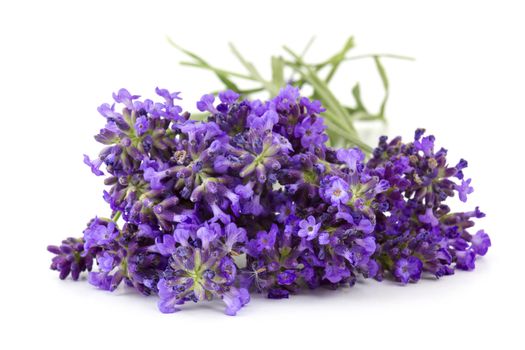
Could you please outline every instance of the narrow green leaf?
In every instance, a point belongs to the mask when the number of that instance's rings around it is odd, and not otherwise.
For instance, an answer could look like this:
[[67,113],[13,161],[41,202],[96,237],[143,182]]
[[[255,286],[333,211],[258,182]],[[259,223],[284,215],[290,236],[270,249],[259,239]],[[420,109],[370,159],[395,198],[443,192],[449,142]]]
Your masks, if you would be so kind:
[[240,53],[232,43],[229,43],[230,48],[232,52],[241,63],[253,77],[254,78],[262,82],[264,80],[253,64],[247,61]]
[[264,91],[265,89],[264,87],[260,87],[258,88],[246,89],[242,89],[238,90],[238,94],[239,93],[243,95],[247,95]]
[[337,116],[348,125],[351,131],[355,132],[355,129],[353,125],[351,120],[351,116],[346,111],[328,88],[324,82],[315,74],[311,68],[307,67],[307,75],[304,76],[314,88],[328,105],[332,109],[333,109]]
[[342,61],[345,59],[346,53],[350,50],[355,46],[354,39],[355,38],[352,37],[348,38],[343,47],[342,50],[333,56],[328,60],[331,64],[332,66],[326,78],[325,77],[325,82],[328,83],[330,82]]
[[303,59],[315,40],[316,37],[314,36],[312,36],[301,53],[300,55],[301,59]]
[[376,66],[377,69],[381,78],[382,83],[384,88],[384,97],[380,107],[379,114],[380,117],[384,119],[384,114],[389,95],[389,82],[384,67],[381,62],[379,57],[375,55],[374,59]]
[[276,88],[277,89],[279,89],[284,86],[284,63],[281,57],[272,56],[271,58],[272,74],[272,82]]
[[341,136],[346,142],[347,140],[348,145],[357,146],[367,153],[371,153],[372,152],[372,148],[368,145],[356,137],[351,136],[347,134],[344,130],[342,130],[336,126],[330,121],[326,120],[327,125],[329,126],[329,130],[336,134]]
[[[285,46],[284,49],[295,58],[298,64],[294,69],[303,76],[319,95],[322,99],[327,109],[329,109],[334,113],[335,117],[338,121],[345,122],[348,127],[347,129],[355,135],[356,131],[351,121],[351,117],[335,97],[326,85],[326,83],[319,78],[314,70],[309,66],[305,65],[301,58],[292,50]],[[305,72],[299,67],[304,67]]]
[[167,37],[167,39],[170,44],[171,45],[180,51],[184,53],[188,56],[194,59],[198,62],[204,65],[208,65],[205,60],[201,58],[201,57],[182,47],[177,44],[169,37]]
[[233,91],[237,91],[239,90],[238,86],[229,79],[224,76],[224,75],[216,73],[217,76],[223,83],[227,88],[233,90]]
[[358,111],[362,111],[367,112],[367,111],[362,101],[361,96],[360,87],[359,83],[356,83],[353,88],[352,90],[352,94],[355,100],[356,104],[356,110]]
[[213,71],[221,82],[228,88],[237,92],[238,88],[235,83],[228,78],[223,72],[221,72],[210,65],[203,59],[199,56],[195,54],[190,51],[183,48],[174,42],[168,36],[167,41],[174,47],[188,56],[192,58],[200,64],[202,68],[207,69]]
[[269,92],[273,95],[277,94],[279,90],[275,90],[274,86],[263,78],[252,63],[248,62],[240,53],[232,43],[228,43],[232,52],[236,57],[252,76],[255,79],[264,85]]
[[333,110],[327,107],[325,112],[322,113],[326,120],[328,120],[333,124],[337,126],[337,128],[345,132],[349,135],[356,135],[355,131],[349,129],[348,125],[343,122],[333,111]]
[[388,92],[389,88],[389,82],[387,77],[386,72],[378,56],[374,56],[374,60],[379,73],[385,90],[386,91]]

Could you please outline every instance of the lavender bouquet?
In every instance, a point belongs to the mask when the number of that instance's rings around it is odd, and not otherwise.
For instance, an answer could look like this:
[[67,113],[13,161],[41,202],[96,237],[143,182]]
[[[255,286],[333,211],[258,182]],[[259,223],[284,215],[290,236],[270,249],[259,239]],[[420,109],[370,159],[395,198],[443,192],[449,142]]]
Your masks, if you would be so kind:
[[[448,165],[446,149],[436,149],[434,137],[418,128],[412,141],[405,143],[399,138],[380,137],[377,147],[367,156],[367,148],[359,147],[355,132],[345,139],[354,146],[330,148],[327,124],[326,109],[320,101],[301,96],[299,88],[287,84],[267,101],[244,98],[232,90],[204,96],[195,104],[204,117],[197,121],[175,103],[180,94],[156,88],[160,100],[141,99],[124,89],[113,95],[116,104],[103,104],[97,109],[107,123],[94,138],[105,146],[97,157],[85,156],[84,161],[96,176],[105,176],[103,197],[110,207],[111,217],[95,217],[89,221],[81,238],[68,238],[59,246],[49,246],[48,250],[54,254],[51,267],[63,279],[70,275],[75,280],[87,269],[90,284],[111,292],[123,283],[146,295],[159,295],[159,310],[167,314],[178,311],[183,303],[217,299],[224,300],[226,314],[235,315],[250,299],[250,293],[262,293],[269,298],[281,299],[305,289],[351,287],[359,278],[393,279],[403,284],[418,281],[424,273],[438,277],[453,274],[455,269],[473,270],[477,256],[485,255],[492,242],[483,230],[473,231],[473,220],[485,216],[478,208],[468,212],[452,212],[446,201],[457,194],[463,202],[472,191],[471,180],[464,178],[465,159],[452,166]],[[298,60],[293,63],[298,71],[305,69]],[[94,260],[99,268],[92,271]]]

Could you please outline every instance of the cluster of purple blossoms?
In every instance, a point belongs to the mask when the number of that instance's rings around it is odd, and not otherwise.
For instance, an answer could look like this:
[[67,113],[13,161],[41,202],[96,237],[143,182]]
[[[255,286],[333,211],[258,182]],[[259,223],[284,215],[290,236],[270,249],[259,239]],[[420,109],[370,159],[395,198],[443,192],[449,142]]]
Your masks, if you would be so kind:
[[[226,304],[225,314],[233,315],[250,300],[250,292],[264,293],[268,298],[281,299],[305,288],[352,286],[359,278],[392,278],[404,283],[417,281],[424,272],[439,276],[452,274],[455,268],[473,270],[476,255],[484,255],[490,245],[489,236],[481,230],[474,234],[468,232],[474,224],[472,219],[485,216],[477,208],[471,212],[453,213],[444,202],[456,193],[463,202],[471,191],[470,180],[463,179],[464,159],[452,168],[447,165],[445,149],[434,152],[434,137],[417,130],[414,142],[404,144],[399,137],[389,142],[383,137],[369,161],[358,148],[334,149],[328,147],[321,103],[300,96],[296,88],[287,86],[277,96],[267,102],[243,100],[233,91],[220,92],[217,103],[214,95],[204,95],[197,105],[199,111],[209,113],[207,121],[195,121],[174,102],[179,95],[163,89],[155,90],[165,101],[142,100],[123,89],[114,95],[115,105],[104,104],[98,108],[107,124],[94,139],[105,145],[96,159],[84,158],[95,175],[103,176],[102,164],[108,174],[104,182],[109,188],[102,194],[112,211],[111,219],[96,217],[90,221],[81,238],[65,240],[60,247],[47,247],[55,255],[51,266],[64,279],[70,272],[75,280],[81,271],[89,270],[89,283],[110,292],[123,282],[146,295],[158,294],[160,311],[167,313],[178,311],[184,302],[220,299]],[[99,271],[91,271],[93,258]]]
[[467,167],[467,162],[462,158],[456,166],[448,166],[446,156],[448,151],[442,148],[435,151],[433,135],[423,137],[424,129],[417,129],[413,142],[404,144],[398,136],[389,142],[386,137],[382,137],[367,166],[372,174],[389,183],[389,188],[383,195],[388,207],[388,211],[376,213],[375,237],[379,248],[376,252],[376,258],[380,266],[379,277],[387,271],[403,283],[419,280],[422,272],[428,272],[438,277],[454,274],[454,267],[464,270],[474,270],[476,255],[485,255],[491,244],[489,236],[482,229],[472,234],[473,220],[486,216],[477,207],[471,212],[452,212],[445,200],[457,193],[461,201],[465,202],[473,189],[470,185],[471,179],[464,180],[463,169]]

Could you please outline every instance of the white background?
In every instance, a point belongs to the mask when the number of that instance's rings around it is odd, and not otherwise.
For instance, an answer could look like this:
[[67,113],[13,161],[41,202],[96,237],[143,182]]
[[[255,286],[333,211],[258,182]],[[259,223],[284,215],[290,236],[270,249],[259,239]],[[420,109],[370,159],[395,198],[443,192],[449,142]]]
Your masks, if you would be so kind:
[[[358,4],[348,1],[254,2],[202,1],[130,2],[105,3],[66,1],[3,1],[0,6],[1,233],[0,344],[1,349],[43,348],[68,349],[143,347],[154,349],[213,348],[378,348],[428,349],[457,348],[523,348],[523,281],[523,137],[525,62],[523,9],[514,2],[442,2],[369,1]],[[416,62],[385,60],[392,91],[388,110],[389,126],[366,126],[369,141],[383,133],[411,137],[415,128],[423,126],[436,135],[438,144],[447,147],[453,165],[462,156],[470,162],[466,175],[472,178],[476,190],[463,210],[479,204],[487,216],[480,224],[491,235],[493,246],[486,257],[479,261],[476,271],[402,287],[394,283],[367,281],[347,290],[306,293],[281,302],[257,297],[235,317],[224,316],[220,302],[185,306],[182,312],[166,316],[157,311],[155,297],[145,298],[123,289],[112,294],[93,289],[87,282],[59,281],[55,272],[47,270],[51,256],[44,248],[70,235],[79,236],[89,217],[109,214],[101,198],[102,180],[93,176],[81,161],[83,152],[94,156],[99,148],[92,137],[104,123],[95,107],[111,99],[111,93],[122,87],[151,98],[157,86],[183,91],[184,106],[193,111],[196,97],[221,86],[211,74],[177,65],[183,56],[166,43],[165,35],[218,64],[241,69],[226,47],[230,40],[265,72],[269,72],[269,54],[278,52],[284,43],[299,51],[312,35],[318,36],[310,58],[323,58],[337,50],[349,34],[357,38],[355,54],[385,52],[416,56]],[[380,83],[371,60],[347,64],[333,88],[348,102],[353,81],[361,80],[365,99],[372,104],[381,98]]]

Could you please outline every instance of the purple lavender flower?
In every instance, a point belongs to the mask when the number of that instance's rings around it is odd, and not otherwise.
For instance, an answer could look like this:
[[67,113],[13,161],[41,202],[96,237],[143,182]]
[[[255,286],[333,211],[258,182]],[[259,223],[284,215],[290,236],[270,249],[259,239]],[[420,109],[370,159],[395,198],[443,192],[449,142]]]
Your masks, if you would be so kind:
[[141,136],[149,129],[149,122],[148,118],[144,116],[141,116],[137,118],[135,125],[135,130],[136,130],[138,135]]
[[479,230],[476,234],[472,236],[471,243],[472,241],[472,247],[475,253],[482,256],[486,254],[488,250],[488,249],[491,245],[491,241],[489,235],[482,230]]
[[278,208],[277,221],[281,223],[286,223],[294,221],[297,217],[296,216],[296,203],[295,203],[291,201],[287,201],[281,205],[278,206]]
[[128,109],[132,110],[133,108],[133,100],[137,99],[141,96],[136,95],[132,95],[125,89],[120,89],[117,93],[113,93],[113,97],[115,101],[115,102],[124,104]]
[[70,273],[73,280],[78,280],[81,272],[86,271],[91,271],[93,262],[92,252],[89,250],[84,250],[84,243],[82,239],[76,239],[70,237],[63,241],[60,246],[51,245],[47,247],[48,251],[56,255],[52,260],[51,269],[59,271],[59,279],[65,279]]
[[284,111],[288,110],[292,106],[296,104],[298,99],[300,96],[299,89],[290,85],[285,86],[287,87],[282,88],[277,96],[275,97],[274,102],[277,108],[278,109]]
[[421,260],[413,256],[409,256],[411,257],[399,259],[395,265],[394,275],[401,283],[406,284],[410,281],[415,282],[419,280],[421,276],[423,263],[422,265]]
[[245,305],[250,301],[250,296],[247,290],[243,288],[238,289],[232,286],[229,291],[225,292],[222,296],[222,298],[226,305],[225,313],[230,316],[235,316],[237,312]]
[[248,253],[254,256],[258,256],[263,250],[273,251],[276,240],[276,236],[278,228],[274,223],[268,232],[264,231],[259,231],[256,236],[256,238],[251,240],[248,244]]
[[[187,301],[201,301],[215,297],[222,299],[226,305],[225,314],[230,315],[235,315],[237,311],[249,301],[249,295],[246,289],[238,289],[231,285],[232,277],[236,274],[237,268],[229,259],[218,252],[218,256],[213,250],[185,247],[180,246],[171,257],[168,265],[157,285],[160,299],[159,304],[160,311],[164,313],[171,313],[179,310],[178,305],[182,305]],[[224,259],[230,261],[229,268],[224,269]]]
[[365,157],[364,153],[360,149],[356,148],[349,149],[340,149],[336,152],[338,160],[346,164],[351,174],[353,174],[356,172],[357,168],[363,161]]
[[289,285],[293,283],[296,279],[297,277],[295,271],[291,270],[285,270],[277,275],[278,280],[278,284],[283,285]]
[[[175,252],[176,248],[176,242],[173,236],[171,235],[163,235],[162,237],[158,237],[156,240],[155,245],[156,250],[162,255],[165,256],[170,256]],[[180,238],[178,239],[179,243],[186,242],[189,237],[189,233],[185,238],[181,239]],[[179,231],[179,235],[175,234],[178,237],[180,237],[180,229]]]
[[422,151],[425,156],[429,156],[432,154],[434,146],[434,142],[435,140],[434,136],[430,135],[431,136],[424,137],[420,142],[418,137],[414,142],[414,146],[417,151]]
[[[462,171],[468,164],[463,159],[454,167],[448,167],[447,152],[442,148],[434,152],[434,136],[422,137],[424,129],[417,129],[413,143],[404,144],[399,137],[388,142],[386,137],[381,138],[378,148],[374,152],[374,156],[366,165],[373,175],[388,181],[390,188],[379,195],[385,199],[378,208],[388,208],[388,217],[376,211],[376,227],[374,233],[378,247],[377,263],[379,267],[378,276],[383,276],[385,269],[402,281],[407,281],[407,274],[401,274],[399,263],[407,266],[406,256],[417,256],[423,264],[422,270],[438,277],[454,273],[454,262],[457,269],[474,270],[476,254],[483,255],[490,245],[490,238],[482,230],[475,235],[471,235],[468,230],[474,225],[473,218],[481,218],[485,215],[477,208],[470,212],[452,212],[445,202],[448,197],[454,196],[454,192],[458,190],[461,200],[466,200],[467,194],[471,193],[470,180],[457,184],[453,178],[463,179]],[[398,262],[393,266],[392,261]]]
[[282,299],[289,298],[289,294],[290,294],[288,290],[281,288],[277,288],[273,287],[275,288],[270,288],[268,292],[268,298],[271,299]]
[[462,202],[466,202],[467,200],[467,195],[472,193],[474,191],[473,187],[470,186],[471,180],[472,179],[467,179],[469,180],[462,180],[461,185],[456,185],[456,190],[458,191],[459,197]]
[[215,107],[214,108],[213,103],[215,99],[214,95],[210,94],[206,94],[208,95],[203,95],[200,101],[196,105],[199,111],[204,112],[216,113],[217,111]]
[[114,291],[123,280],[125,276],[120,271],[112,275],[107,272],[90,272],[88,276],[88,282],[94,286],[100,289],[108,291]]
[[301,145],[306,148],[310,146],[321,144],[327,141],[328,138],[324,131],[326,127],[323,122],[322,118],[316,117],[306,117],[301,123],[296,125],[295,130],[295,136],[301,138]]
[[325,271],[323,278],[326,279],[332,283],[337,283],[350,276],[350,272],[346,266],[343,260],[337,260],[333,261],[328,261],[324,269]]
[[215,223],[209,225],[207,224],[206,224],[198,229],[196,233],[196,236],[201,240],[201,244],[203,249],[208,249],[210,242],[212,242],[216,240],[221,234],[221,229],[219,224]]
[[100,176],[104,175],[104,173],[99,169],[103,162],[101,159],[96,159],[92,161],[89,157],[88,155],[84,155],[84,163],[90,167],[93,174]]
[[475,256],[476,254],[474,250],[467,250],[463,251],[456,251],[456,266],[458,269],[465,270],[473,270],[475,267]]
[[431,208],[426,208],[425,212],[426,213],[418,216],[418,217],[421,222],[429,224],[432,226],[438,226],[439,224],[439,220],[434,216],[433,209]]
[[363,248],[365,253],[369,256],[371,256],[376,250],[377,244],[376,246],[375,237],[371,236],[367,236],[363,238],[356,238],[354,241],[357,245]]
[[114,254],[111,253],[107,251],[104,251],[104,252],[97,256],[97,261],[101,270],[104,272],[110,272],[115,266],[116,259],[115,258]]
[[176,99],[180,100],[181,99],[179,96],[181,92],[175,92],[171,93],[166,89],[162,89],[157,87],[155,90],[157,94],[165,99],[167,105],[170,106],[174,106],[173,101]]
[[314,217],[313,216],[309,216],[308,218],[299,222],[299,226],[300,228],[297,234],[298,234],[299,237],[306,237],[308,241],[309,240],[311,240],[318,236],[317,235],[321,226],[321,223],[316,223],[316,221]]
[[108,103],[103,104],[97,108],[97,111],[109,121],[112,122],[122,119],[122,115],[119,113],[115,112],[115,106],[114,104],[110,106]]
[[326,109],[322,107],[321,101],[317,100],[311,101],[307,98],[305,97],[301,97],[300,102],[301,106],[305,107],[308,114],[319,114],[325,111]]
[[[226,239],[224,245],[226,251],[231,252],[234,248],[234,247],[239,245],[245,243],[247,235],[246,229],[239,227],[234,223],[230,223],[226,225],[224,230]],[[237,249],[238,252],[243,249]]]
[[348,183],[339,177],[333,176],[326,181],[326,185],[323,185],[320,190],[321,194],[326,201],[334,205],[345,204],[349,199],[349,192],[348,194],[349,187]]
[[236,102],[240,95],[231,90],[225,90],[227,91],[220,92],[218,95],[221,102],[227,104],[232,104]]
[[91,247],[104,245],[110,243],[119,235],[119,231],[114,222],[110,220],[95,218],[90,223],[83,233],[85,242],[84,247],[87,250],[91,248]]
[[112,276],[111,276],[106,272],[90,272],[88,276],[88,282],[92,285],[100,289],[109,291],[112,290]]
[[256,114],[252,114],[248,117],[247,122],[247,126],[253,129],[263,131],[271,130],[275,124],[277,124],[279,120],[279,117],[277,113],[274,109],[267,109],[260,117]]
[[329,233],[325,232],[321,232],[323,233],[320,233],[318,237],[319,237],[319,244],[324,245],[326,245],[330,243],[330,237]]

